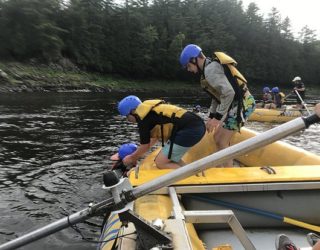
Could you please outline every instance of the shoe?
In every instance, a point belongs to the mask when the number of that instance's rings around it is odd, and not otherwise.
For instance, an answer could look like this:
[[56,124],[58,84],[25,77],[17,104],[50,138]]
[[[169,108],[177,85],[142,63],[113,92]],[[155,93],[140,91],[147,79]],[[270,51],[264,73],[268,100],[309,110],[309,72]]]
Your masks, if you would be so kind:
[[295,245],[286,235],[283,234],[279,234],[281,235],[278,235],[275,243],[276,249],[277,250],[298,250],[298,249]]
[[307,237],[308,243],[311,245],[309,246],[313,246],[320,240],[320,236],[314,233],[309,233],[308,235],[307,233]]

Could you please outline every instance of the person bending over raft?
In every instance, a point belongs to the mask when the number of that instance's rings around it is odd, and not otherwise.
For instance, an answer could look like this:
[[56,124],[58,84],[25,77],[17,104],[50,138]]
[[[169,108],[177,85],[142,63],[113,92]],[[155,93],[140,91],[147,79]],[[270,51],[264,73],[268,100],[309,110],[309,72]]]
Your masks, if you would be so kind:
[[[209,119],[206,123],[207,131],[210,132],[214,132],[214,140],[219,151],[228,147],[233,136],[244,124],[248,118],[253,112],[255,108],[255,101],[248,88],[246,79],[243,76],[236,68],[237,63],[234,59],[222,52],[214,52],[212,58],[206,57],[199,46],[193,44],[189,44],[182,50],[180,57],[180,63],[187,71],[201,75],[201,79],[200,83],[202,88],[212,97]],[[233,161],[229,160],[222,165],[228,167],[233,166]]]
[[194,113],[173,105],[165,103],[163,100],[147,100],[143,102],[136,96],[131,95],[122,99],[118,105],[118,110],[121,116],[125,116],[129,122],[137,123],[140,137],[140,145],[136,151],[123,159],[125,166],[135,162],[147,152],[158,139],[162,142],[162,148],[161,150],[155,159],[156,166],[161,169],[173,169],[178,168],[184,165],[184,163],[181,159],[188,149],[199,142],[206,132],[205,125],[202,119]]
[[117,153],[111,156],[110,159],[113,161],[115,161],[112,167],[111,166],[111,170],[115,171],[119,171],[119,175],[122,177],[127,177],[127,175],[130,169],[134,168],[136,164],[136,162],[134,162],[129,166],[128,166],[123,163],[123,159],[128,155],[132,154],[133,153],[137,150],[138,146],[136,144],[132,143],[127,143],[121,145]]

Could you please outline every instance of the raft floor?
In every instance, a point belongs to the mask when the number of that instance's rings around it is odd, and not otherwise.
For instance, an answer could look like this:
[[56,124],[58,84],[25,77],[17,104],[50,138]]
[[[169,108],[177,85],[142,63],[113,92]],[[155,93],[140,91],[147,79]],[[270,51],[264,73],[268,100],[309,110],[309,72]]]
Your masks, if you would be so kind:
[[[258,250],[275,250],[275,242],[278,234],[285,234],[295,243],[297,247],[300,247],[304,249],[312,249],[308,243],[306,236],[310,231],[302,229],[290,228],[277,228],[275,229],[271,228],[269,229],[246,229],[246,233],[256,248]],[[207,249],[212,249],[217,246],[223,244],[230,244],[234,250],[242,250],[244,249],[237,237],[233,233],[231,230],[208,230],[198,231],[199,236],[205,243],[207,245]]]

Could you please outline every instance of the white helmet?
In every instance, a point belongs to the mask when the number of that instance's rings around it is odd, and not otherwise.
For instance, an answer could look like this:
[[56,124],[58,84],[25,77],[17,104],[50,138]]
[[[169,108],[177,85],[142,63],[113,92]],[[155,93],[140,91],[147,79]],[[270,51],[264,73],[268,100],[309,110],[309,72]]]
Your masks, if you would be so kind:
[[292,82],[301,81],[301,77],[297,76],[293,78],[295,79],[292,80]]

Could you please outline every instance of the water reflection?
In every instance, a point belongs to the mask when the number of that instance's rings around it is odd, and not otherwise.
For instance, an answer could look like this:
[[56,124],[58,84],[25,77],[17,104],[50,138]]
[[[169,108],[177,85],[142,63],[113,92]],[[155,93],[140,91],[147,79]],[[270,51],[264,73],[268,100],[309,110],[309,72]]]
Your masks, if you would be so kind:
[[[1,202],[0,242],[4,242],[30,230],[62,217],[67,213],[71,213],[83,209],[90,201],[98,201],[103,199],[103,191],[101,187],[102,179],[101,175],[105,168],[110,162],[106,157],[115,152],[119,144],[131,138],[137,140],[133,125],[126,124],[116,113],[115,106],[116,100],[102,95],[76,95],[72,96],[68,95],[45,96],[30,94],[31,95],[11,96],[1,97],[0,114],[0,163],[1,170],[0,174]],[[80,236],[69,229],[24,248],[27,249],[42,248],[49,245],[51,249],[61,249],[65,247],[69,249],[92,249],[93,245],[79,241]],[[100,228],[85,225],[84,230],[91,237],[95,237]],[[98,224],[102,222],[97,218],[97,222],[92,224]]]
[[[101,188],[102,182],[102,171],[111,164],[108,157],[115,152],[120,144],[132,141],[138,141],[135,125],[126,122],[116,113],[116,103],[121,97],[87,93],[83,94],[19,94],[0,96],[0,190],[0,243],[1,243],[47,224],[66,215],[82,209],[92,201],[99,201],[103,199],[104,192]],[[23,249],[93,249],[95,245],[82,242],[80,236],[71,229],[67,229],[25,247]],[[319,126],[289,137],[284,140],[313,152],[320,154],[320,141],[316,138],[319,134]],[[164,98],[191,110],[195,104],[201,104],[205,107],[210,101],[199,98],[178,98]],[[93,218],[89,224],[79,226],[86,234],[94,239],[99,233],[100,218]],[[264,131],[271,128],[275,124],[264,124],[251,122],[247,126],[260,131]]]

